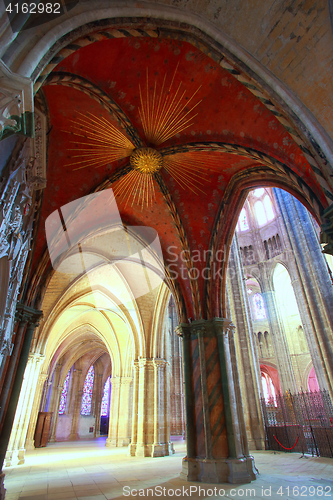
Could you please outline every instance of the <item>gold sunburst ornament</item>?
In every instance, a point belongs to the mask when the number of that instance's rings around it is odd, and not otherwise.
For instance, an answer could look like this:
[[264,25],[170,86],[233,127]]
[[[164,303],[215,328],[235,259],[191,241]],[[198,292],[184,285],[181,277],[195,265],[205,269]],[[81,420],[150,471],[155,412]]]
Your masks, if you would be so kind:
[[78,154],[72,156],[75,161],[69,165],[78,170],[90,166],[99,167],[104,166],[113,161],[129,158],[129,163],[132,168],[130,172],[123,176],[113,187],[116,196],[123,200],[126,205],[130,199],[132,204],[137,203],[142,206],[150,206],[155,196],[154,177],[163,168],[170,174],[181,187],[191,189],[194,193],[201,191],[198,187],[207,170],[207,166],[213,166],[207,153],[205,158],[200,155],[188,152],[172,154],[164,154],[155,148],[193,125],[193,121],[197,114],[193,112],[202,100],[194,100],[200,88],[200,86],[189,98],[182,86],[182,82],[174,89],[174,83],[178,65],[168,87],[166,83],[167,79],[164,75],[162,86],[158,88],[156,80],[153,85],[149,84],[148,68],[146,74],[146,85],[143,90],[139,84],[140,108],[139,113],[146,142],[150,147],[136,147],[127,136],[107,119],[94,116],[88,112],[86,116],[79,112],[79,118],[75,121],[72,133],[85,141],[73,141],[77,147],[72,149]]
[[152,148],[140,148],[135,150],[134,150],[130,157],[130,163],[133,168],[142,174],[148,175],[152,175],[158,172],[163,166],[163,157],[159,152]]

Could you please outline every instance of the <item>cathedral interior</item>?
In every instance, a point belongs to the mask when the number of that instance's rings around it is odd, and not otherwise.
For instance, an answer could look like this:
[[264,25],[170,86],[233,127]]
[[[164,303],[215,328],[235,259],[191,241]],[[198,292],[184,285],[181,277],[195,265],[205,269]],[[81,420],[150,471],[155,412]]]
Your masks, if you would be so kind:
[[328,478],[333,473],[333,105],[332,76],[333,42],[333,3],[329,0],[161,0],[157,1],[63,0],[59,3],[42,1],[33,4],[1,2],[0,35],[0,434],[0,499],[117,498],[114,488],[102,494],[72,491],[66,496],[57,489],[35,492],[14,487],[12,478],[46,450],[78,454],[83,444],[100,464],[105,453],[126,453],[129,479],[136,467],[162,467],[179,455],[176,470],[184,484],[241,485],[259,482],[257,463],[271,460],[271,449],[285,454],[289,468],[296,453],[312,455],[313,465],[326,463]]

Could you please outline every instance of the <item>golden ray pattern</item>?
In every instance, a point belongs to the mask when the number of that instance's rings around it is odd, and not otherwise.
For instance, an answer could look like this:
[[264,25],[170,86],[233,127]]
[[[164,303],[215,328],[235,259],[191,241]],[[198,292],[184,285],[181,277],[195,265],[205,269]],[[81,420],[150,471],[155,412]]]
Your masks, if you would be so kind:
[[197,186],[203,184],[203,180],[207,178],[210,170],[218,170],[218,165],[216,161],[218,157],[216,153],[212,155],[211,153],[198,151],[196,152],[191,152],[177,153],[173,155],[167,155],[163,157],[163,167],[175,180],[182,188],[191,190],[195,195],[199,191],[205,194],[203,190]]
[[192,120],[198,115],[191,112],[201,103],[201,100],[195,103],[190,109],[186,109],[199,91],[201,86],[194,92],[190,98],[186,98],[186,90],[181,91],[182,82],[179,83],[177,89],[173,90],[173,85],[178,66],[177,65],[168,90],[165,89],[166,79],[166,74],[164,77],[163,84],[158,92],[156,79],[152,90],[149,85],[148,67],[147,69],[146,86],[144,93],[139,84],[139,89],[141,108],[139,108],[139,113],[142,123],[145,135],[148,142],[157,146],[165,142],[172,137],[193,125]]
[[70,149],[77,153],[72,156],[76,161],[67,166],[72,166],[76,170],[92,166],[98,168],[116,160],[128,158],[132,169],[112,186],[116,196],[125,202],[125,207],[130,199],[132,207],[136,202],[142,207],[151,205],[155,197],[155,174],[164,168],[183,189],[190,189],[193,193],[204,192],[199,187],[210,169],[216,169],[216,163],[212,158],[211,153],[189,152],[163,155],[155,148],[194,124],[193,120],[198,115],[193,112],[201,101],[195,99],[200,87],[188,98],[181,82],[174,87],[177,66],[168,87],[165,74],[161,88],[158,87],[156,79],[152,85],[149,80],[148,68],[146,74],[146,84],[143,90],[139,84],[140,107],[138,111],[141,120],[146,142],[150,147],[136,148],[127,136],[108,120],[102,117],[97,117],[89,112],[86,116],[79,112],[79,118],[75,121],[72,133],[83,141],[72,141],[78,147]]
[[71,158],[79,158],[81,159],[66,166],[73,166],[80,165],[79,167],[75,167],[74,170],[78,170],[90,166],[101,167],[113,161],[122,159],[131,155],[135,148],[132,142],[117,128],[109,121],[104,118],[97,117],[88,112],[86,116],[79,112],[80,117],[76,121],[70,120],[76,125],[73,128],[73,135],[86,139],[91,142],[83,141],[85,142],[71,141],[73,143],[83,147],[69,149],[78,153]]

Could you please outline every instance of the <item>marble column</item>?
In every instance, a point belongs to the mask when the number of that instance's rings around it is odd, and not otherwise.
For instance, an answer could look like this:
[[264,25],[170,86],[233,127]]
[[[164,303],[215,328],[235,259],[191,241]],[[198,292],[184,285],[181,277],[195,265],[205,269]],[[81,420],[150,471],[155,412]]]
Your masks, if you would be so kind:
[[239,398],[240,391],[235,348],[234,343],[234,325],[229,319],[221,318],[215,318],[211,320],[197,320],[189,324],[182,323],[177,327],[178,334],[183,338],[183,352],[185,387],[186,429],[187,455],[183,460],[183,468],[181,477],[190,481],[196,481],[214,483],[247,483],[255,479],[253,456],[249,455],[246,435],[243,431],[245,427],[244,417]]

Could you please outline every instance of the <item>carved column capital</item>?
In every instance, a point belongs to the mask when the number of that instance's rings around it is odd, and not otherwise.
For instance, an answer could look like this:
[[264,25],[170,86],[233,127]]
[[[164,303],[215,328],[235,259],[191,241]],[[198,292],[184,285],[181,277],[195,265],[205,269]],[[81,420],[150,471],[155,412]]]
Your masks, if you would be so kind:
[[43,312],[30,307],[20,303],[18,303],[16,309],[15,320],[23,323],[27,323],[29,327],[30,326],[34,326],[37,327],[39,324],[40,319],[42,318]]
[[211,320],[196,320],[189,324],[185,323],[181,323],[176,329],[176,334],[186,340],[187,339],[209,338],[218,335],[222,334],[227,336],[232,337],[235,330],[235,326],[231,320],[226,318],[215,318]]
[[161,358],[154,358],[153,361],[153,363],[156,369],[160,369],[163,368],[169,364],[165,359]]
[[19,132],[32,137],[33,133],[33,84],[31,80],[14,73],[10,71],[8,67],[0,60],[0,140],[5,137],[14,133]]

